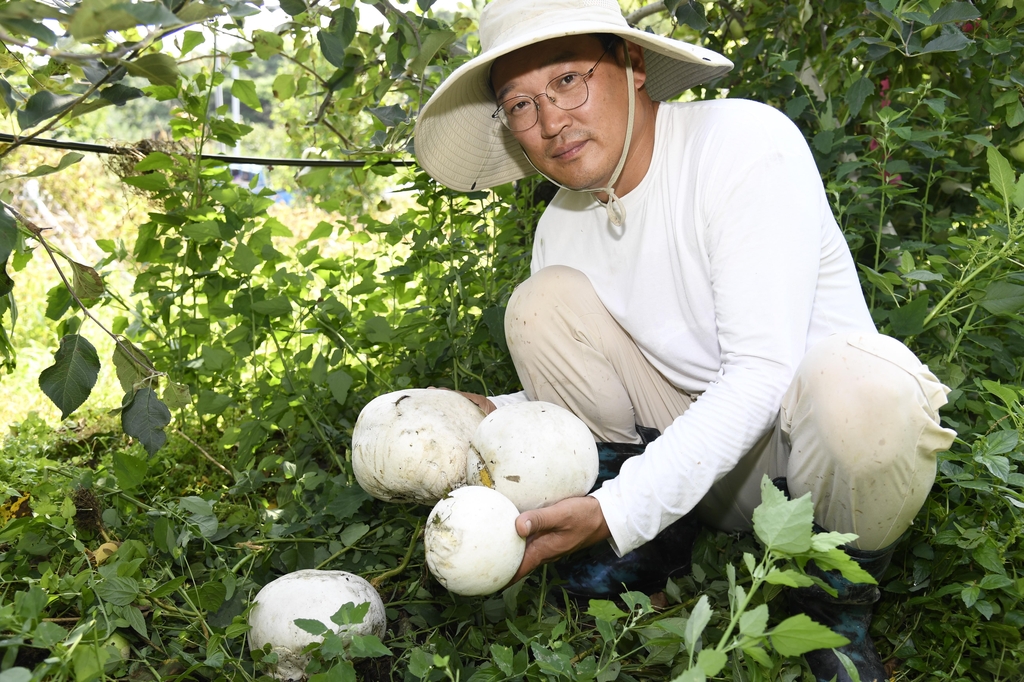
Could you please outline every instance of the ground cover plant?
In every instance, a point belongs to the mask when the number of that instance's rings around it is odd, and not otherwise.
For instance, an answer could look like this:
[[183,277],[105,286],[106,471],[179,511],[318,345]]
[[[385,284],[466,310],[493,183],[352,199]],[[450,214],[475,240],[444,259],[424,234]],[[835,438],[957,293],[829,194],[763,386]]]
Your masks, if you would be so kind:
[[[447,595],[424,569],[422,533],[427,508],[374,502],[354,484],[348,453],[352,425],[361,406],[385,390],[432,385],[495,393],[516,389],[502,334],[503,304],[528,271],[531,232],[549,189],[534,180],[467,195],[449,192],[404,162],[415,113],[443,77],[475,50],[474,9],[455,15],[418,5],[283,2],[290,20],[273,31],[247,28],[245,2],[48,3],[20,0],[0,4],[0,115],[20,139],[0,151],[0,362],[7,371],[17,363],[26,313],[44,309],[53,357],[37,384],[68,419],[58,428],[27,412],[4,438],[0,456],[0,682],[52,679],[252,679],[272,663],[245,647],[245,614],[258,588],[281,573],[307,568],[344,569],[374,580],[388,608],[389,630],[380,641],[328,642],[313,652],[316,680],[684,679],[795,680],[803,675],[798,654],[829,636],[788,617],[779,594],[811,553],[828,553],[838,539],[811,535],[806,513],[767,490],[757,537],[705,533],[698,543],[692,576],[668,583],[661,597],[625,593],[619,601],[578,604],[566,599],[551,568],[486,599]],[[1024,674],[1023,474],[1024,294],[1021,236],[1024,225],[1024,3],[1019,0],[838,2],[735,0],[622,6],[640,24],[720,50],[737,63],[733,73],[692,93],[697,98],[750,97],[783,109],[805,132],[852,250],[878,327],[909,344],[953,390],[942,420],[960,433],[951,451],[940,455],[937,485],[881,584],[885,596],[872,631],[897,680],[1020,680]],[[110,165],[131,198],[149,207],[134,228],[96,243],[104,254],[91,263],[61,247],[29,203],[28,183],[57,183],[82,160],[75,152],[14,172],[29,137],[76,133],[92,118],[142,101],[163,113],[173,139],[132,145]],[[360,168],[304,170],[293,182],[327,217],[302,233],[272,208],[272,192],[234,183],[226,163],[197,155],[248,138],[264,122],[235,120],[215,101],[218,85],[288,133],[281,156],[312,153],[362,160]],[[102,411],[78,412],[101,373],[125,396]],[[42,260],[54,264],[44,298],[26,299],[25,268]],[[109,359],[93,351],[102,336],[113,340]],[[379,10],[384,23],[369,28],[357,19]],[[258,67],[277,63],[272,79]]]

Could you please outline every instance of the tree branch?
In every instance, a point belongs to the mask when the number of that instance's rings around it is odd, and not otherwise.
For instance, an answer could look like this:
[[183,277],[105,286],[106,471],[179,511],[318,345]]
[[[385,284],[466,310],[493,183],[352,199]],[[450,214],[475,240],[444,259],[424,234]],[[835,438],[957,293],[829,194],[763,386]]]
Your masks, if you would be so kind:
[[638,22],[647,17],[666,10],[665,0],[658,0],[642,7],[626,15],[625,19],[630,26],[635,26]]

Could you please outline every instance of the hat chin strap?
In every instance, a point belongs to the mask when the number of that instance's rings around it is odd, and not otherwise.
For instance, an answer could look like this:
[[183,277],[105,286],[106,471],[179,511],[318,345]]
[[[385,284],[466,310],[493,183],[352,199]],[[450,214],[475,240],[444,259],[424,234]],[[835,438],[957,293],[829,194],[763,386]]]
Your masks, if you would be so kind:
[[621,227],[624,223],[626,215],[626,210],[613,188],[625,164],[630,146],[635,116],[635,104],[634,79],[630,56],[627,48],[624,50],[625,62],[628,84],[628,115],[625,139],[622,153],[606,187],[587,190],[577,190],[559,183],[539,170],[530,158],[526,155],[529,162],[538,172],[558,187],[571,191],[581,191],[591,193],[598,202],[602,203],[596,196],[599,193],[607,193],[608,201],[603,203],[607,213],[610,222],[617,227]]

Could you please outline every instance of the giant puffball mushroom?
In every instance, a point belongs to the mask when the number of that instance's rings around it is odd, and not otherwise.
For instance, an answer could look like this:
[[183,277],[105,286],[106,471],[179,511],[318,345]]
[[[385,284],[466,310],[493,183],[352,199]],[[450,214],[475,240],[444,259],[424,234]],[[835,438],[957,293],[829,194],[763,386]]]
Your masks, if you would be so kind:
[[359,485],[372,496],[383,501],[414,502],[432,505],[450,491],[465,483],[466,461],[470,438],[484,416],[480,408],[457,392],[431,389],[408,389],[377,396],[363,408],[354,427],[352,446],[352,461],[354,474]]
[[513,502],[520,512],[548,506],[566,498],[586,495],[592,488],[598,477],[599,460],[595,441],[589,429],[578,417],[560,406],[540,401],[530,401],[506,406],[494,411],[483,420],[472,437],[467,469],[467,482],[472,485],[483,485],[501,492]]
[[[386,618],[383,602],[371,584],[359,576],[342,571],[300,570],[280,577],[265,585],[255,597],[255,604],[247,618],[250,626],[249,641],[251,650],[262,649],[265,644],[270,643],[273,651],[278,654],[278,662],[272,674],[278,680],[298,682],[306,679],[305,668],[311,656],[303,653],[303,648],[310,643],[322,641],[322,637],[305,631],[294,624],[295,619],[309,619],[319,621],[342,637],[354,635],[374,635],[381,637],[385,634]],[[358,605],[369,603],[369,609],[361,624],[337,625],[330,619],[346,603]]]
[[525,540],[516,533],[515,521],[519,513],[514,504],[500,493],[492,489],[479,486],[466,486],[453,491],[436,504],[428,517],[424,533],[424,543],[427,566],[434,577],[452,593],[469,596],[492,594],[506,585],[514,575],[521,563],[525,552]]

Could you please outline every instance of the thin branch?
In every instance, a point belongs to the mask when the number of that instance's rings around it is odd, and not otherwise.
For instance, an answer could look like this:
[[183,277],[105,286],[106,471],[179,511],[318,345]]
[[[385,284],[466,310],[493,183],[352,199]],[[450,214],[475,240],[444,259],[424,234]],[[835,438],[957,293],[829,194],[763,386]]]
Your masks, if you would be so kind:
[[200,451],[200,453],[212,463],[230,476],[232,476],[232,472],[214,458],[203,448],[179,429],[175,429],[175,433],[183,438]]
[[112,75],[114,71],[109,71],[106,75],[97,82],[93,84],[81,95],[58,112],[46,125],[27,136],[19,137],[9,146],[0,153],[0,158],[3,158],[16,149],[55,127],[65,116],[99,89]]
[[118,59],[134,50],[136,46],[125,45],[111,52],[95,53],[88,54],[67,52],[39,46],[17,38],[0,28],[0,41],[6,45],[11,44],[31,50],[39,55],[51,57],[62,61],[89,62],[105,59]]
[[665,0],[658,0],[642,7],[626,15],[625,19],[630,26],[635,26],[638,22],[647,17],[666,10]]

